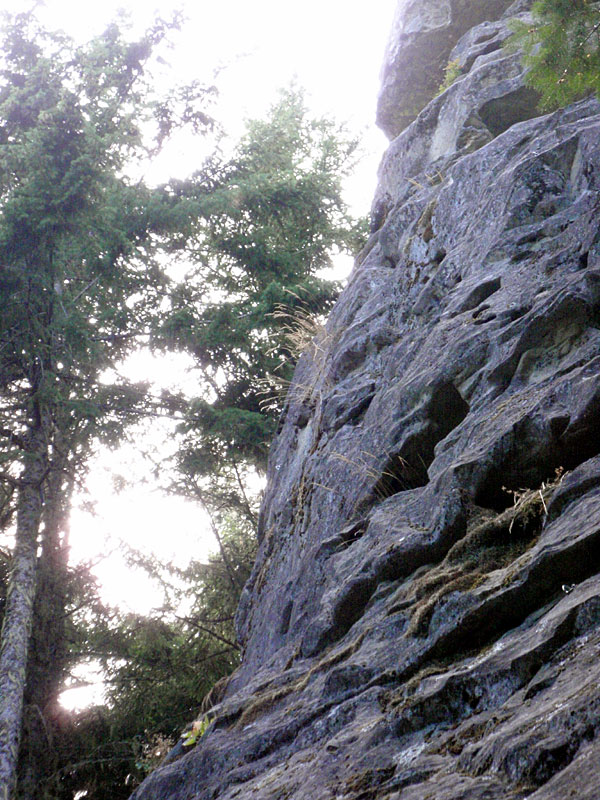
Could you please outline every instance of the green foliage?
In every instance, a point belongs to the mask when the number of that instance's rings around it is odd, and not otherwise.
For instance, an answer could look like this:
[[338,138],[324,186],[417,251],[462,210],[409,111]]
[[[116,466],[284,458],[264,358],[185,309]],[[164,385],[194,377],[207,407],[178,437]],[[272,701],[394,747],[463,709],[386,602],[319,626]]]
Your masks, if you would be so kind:
[[592,0],[539,0],[532,6],[533,23],[518,20],[513,23],[514,34],[509,43],[510,47],[523,49],[525,62],[529,69],[526,81],[541,94],[540,107],[546,110],[564,106],[590,93],[600,94],[600,5]]
[[[168,282],[158,256],[171,234],[176,205],[166,192],[129,180],[124,173],[127,164],[159,146],[166,118],[173,128],[173,114],[149,90],[142,70],[152,51],[167,35],[170,26],[160,22],[138,42],[127,42],[115,24],[86,47],[77,47],[64,36],[40,29],[33,14],[20,14],[7,24],[3,35],[0,77],[0,286],[3,312],[0,318],[0,344],[3,403],[0,412],[0,425],[18,434],[32,409],[32,403],[45,403],[59,419],[61,429],[69,428],[88,439],[103,434],[102,421],[111,420],[113,436],[124,412],[140,401],[140,392],[123,384],[111,388],[96,382],[98,375],[123,357],[136,343],[135,333],[143,334],[160,303]],[[190,109],[207,94],[201,90],[194,98],[189,92],[184,104],[195,124],[207,117]],[[143,131],[158,125],[154,141],[145,142]]]
[[[155,189],[126,177],[131,162],[157,150],[168,132],[183,120],[198,128],[209,121],[199,108],[210,92],[198,86],[183,88],[164,101],[151,90],[145,68],[173,25],[159,21],[138,42],[129,42],[115,24],[90,44],[79,47],[65,36],[42,29],[33,11],[6,18],[0,41],[0,444],[1,474],[0,515],[7,526],[17,508],[16,541],[28,544],[28,575],[36,569],[36,543],[40,542],[38,598],[27,596],[27,615],[35,609],[34,631],[48,630],[49,636],[33,637],[26,700],[41,709],[55,708],[59,682],[68,664],[65,655],[67,583],[66,573],[68,509],[74,481],[83,477],[87,457],[98,438],[114,442],[146,405],[146,387],[108,378],[106,371],[131,351],[160,308],[167,284],[164,253],[170,250],[175,225],[179,239],[184,234],[178,201],[162,188]],[[1,680],[14,669],[5,654],[11,641],[27,641],[27,617],[7,610],[3,623]],[[0,745],[10,751],[0,793],[13,782],[13,748],[5,732],[17,723],[23,686],[13,684],[13,713],[3,716]],[[32,733],[21,755],[34,770],[40,765],[31,756],[37,746]],[[56,720],[48,717],[36,728],[47,738]],[[54,653],[46,659],[40,650],[51,645]],[[36,501],[30,503],[34,482]]]
[[184,747],[191,747],[197,744],[198,740],[205,734],[212,721],[208,715],[199,720],[195,721],[190,729],[183,734],[182,739]]
[[[57,687],[74,662],[94,658],[102,662],[108,678],[108,705],[81,713],[70,726],[60,715],[43,721],[56,743],[55,774],[47,783],[47,795],[58,800],[85,790],[87,798],[126,797],[153,759],[152,742],[176,741],[212,685],[236,667],[239,655],[233,625],[236,604],[254,558],[257,494],[251,478],[265,468],[268,445],[282,406],[281,388],[290,378],[299,353],[289,339],[290,318],[319,316],[333,304],[339,286],[319,276],[335,252],[354,252],[363,241],[365,225],[350,218],[342,198],[342,180],[352,167],[356,146],[334,122],[309,118],[301,93],[285,91],[267,120],[249,122],[245,136],[229,156],[220,149],[192,178],[155,188],[128,177],[130,165],[157,151],[171,132],[183,123],[201,131],[212,124],[203,109],[214,88],[193,84],[160,97],[153,90],[147,68],[174,25],[158,21],[139,41],[130,42],[115,24],[89,44],[77,48],[66,36],[42,30],[31,12],[8,19],[0,48],[0,523],[7,528],[19,503],[19,474],[30,458],[26,444],[35,425],[44,424],[42,460],[44,464],[40,565],[57,591],[37,598],[58,654],[44,674],[30,670],[30,697],[48,697],[56,709]],[[172,490],[195,497],[207,508],[220,551],[205,564],[193,563],[184,571],[145,560],[144,565],[160,583],[166,600],[161,611],[148,617],[118,615],[102,607],[92,580],[66,570],[69,508],[74,484],[84,478],[87,458],[97,440],[118,444],[130,424],[151,411],[147,386],[111,378],[113,368],[148,335],[154,348],[191,353],[201,380],[197,399],[164,397],[160,412],[180,414],[179,473]],[[174,285],[168,274],[169,259],[182,257],[191,265],[185,281]],[[0,551],[0,601],[4,593],[6,561]],[[31,653],[30,663],[39,666],[45,653]]]
[[[61,766],[56,775],[56,798],[70,798],[78,791],[87,791],[89,800],[127,798],[133,789],[182,736],[182,732],[197,715],[202,700],[219,679],[230,674],[239,662],[239,651],[235,641],[234,616],[242,586],[249,574],[255,551],[255,541],[250,529],[229,520],[222,532],[223,553],[213,555],[206,564],[193,562],[184,570],[130,552],[132,566],[143,567],[156,582],[163,600],[161,608],[146,617],[130,614],[123,615],[103,608],[94,597],[94,587],[86,582],[81,588],[87,600],[83,620],[80,611],[74,629],[80,657],[93,657],[103,664],[106,676],[107,706],[82,711],[75,719],[72,727],[65,727],[62,741]],[[186,746],[192,746],[207,727],[199,723],[183,736]]]
[[462,70],[459,59],[454,59],[456,60],[449,61],[445,68],[444,74],[444,78],[438,90],[437,95],[441,94],[453,84],[462,74]]
[[342,181],[354,164],[356,143],[329,119],[310,119],[301,91],[284,91],[266,120],[248,122],[245,135],[229,157],[217,152],[191,179],[171,188],[176,195],[198,208],[197,226],[187,251],[193,263],[185,281],[171,293],[171,306],[163,325],[154,336],[155,347],[181,349],[193,355],[203,395],[191,403],[180,431],[183,437],[179,458],[179,490],[196,496],[216,514],[232,509],[253,518],[240,484],[248,485],[248,474],[265,469],[268,449],[283,402],[282,387],[290,379],[297,356],[290,348],[284,319],[276,313],[281,307],[321,314],[331,306],[339,290],[338,284],[318,276],[329,265],[334,252],[354,252],[362,242],[365,224],[350,218],[342,197]]

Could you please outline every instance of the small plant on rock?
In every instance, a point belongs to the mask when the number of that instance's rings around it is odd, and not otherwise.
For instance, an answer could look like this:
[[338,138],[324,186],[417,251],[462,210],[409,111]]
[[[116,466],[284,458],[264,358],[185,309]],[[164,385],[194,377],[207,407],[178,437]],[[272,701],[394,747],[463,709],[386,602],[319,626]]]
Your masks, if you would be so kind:
[[182,743],[184,747],[189,748],[195,746],[200,738],[202,738],[205,734],[212,721],[210,717],[204,716],[194,721],[191,728],[182,734]]
[[519,520],[522,524],[526,523],[529,519],[540,517],[542,514],[547,515],[547,509],[546,500],[550,498],[554,491],[560,484],[564,476],[564,472],[563,468],[556,468],[554,480],[542,482],[540,488],[534,490],[528,489],[510,490],[503,486],[503,490],[513,495],[512,519],[509,526],[509,532],[512,532],[515,521]]
[[444,78],[438,89],[437,96],[441,95],[445,91],[454,84],[457,79],[462,75],[462,69],[459,60],[455,59],[448,62],[444,71]]

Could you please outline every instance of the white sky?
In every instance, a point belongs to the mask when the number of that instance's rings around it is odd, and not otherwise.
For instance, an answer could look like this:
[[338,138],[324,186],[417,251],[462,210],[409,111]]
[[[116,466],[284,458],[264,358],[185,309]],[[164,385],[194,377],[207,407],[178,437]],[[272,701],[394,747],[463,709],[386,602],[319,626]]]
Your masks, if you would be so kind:
[[[361,135],[365,157],[348,189],[348,199],[357,215],[367,213],[374,192],[377,164],[385,146],[385,137],[374,126],[380,67],[397,0],[372,0],[363,3],[346,0],[304,0],[300,3],[283,0],[167,0],[159,5],[141,0],[105,0],[96,3],[79,0],[47,0],[41,16],[49,27],[64,30],[81,42],[102,31],[120,7],[129,11],[136,30],[143,30],[157,11],[166,18],[174,8],[182,8],[188,19],[169,58],[175,81],[186,82],[196,78],[211,83],[214,69],[222,67],[216,81],[221,96],[212,113],[235,138],[242,130],[244,118],[262,116],[275,99],[277,90],[294,80],[307,91],[309,108],[317,115],[326,114],[348,123],[351,131]],[[99,454],[90,473],[89,491],[97,503],[97,516],[75,511],[70,529],[73,560],[106,557],[94,568],[103,585],[105,600],[144,613],[162,600],[119,559],[108,555],[113,543],[121,539],[140,549],[148,548],[165,560],[184,554],[203,557],[214,544],[205,534],[202,516],[194,506],[153,493],[146,484],[115,495],[110,474],[112,469],[140,480],[145,469],[133,446],[118,454]],[[184,140],[169,149],[150,174],[156,180],[185,175],[201,164],[203,144]],[[165,368],[146,358],[137,363],[135,379],[147,379]],[[29,7],[23,0],[0,0],[0,10],[17,12]]]
[[[273,100],[278,88],[288,85],[294,78],[308,91],[311,106],[317,114],[327,113],[349,123],[355,131],[364,131],[365,150],[382,153],[386,139],[374,126],[380,67],[397,0],[375,0],[356,2],[345,0],[202,0],[165,0],[161,3],[148,3],[143,0],[106,0],[94,3],[77,0],[46,0],[41,16],[50,27],[62,28],[77,39],[84,40],[100,32],[121,8],[129,12],[136,31],[142,31],[157,13],[168,19],[174,9],[182,9],[188,20],[176,38],[176,44],[169,59],[174,74],[185,80],[197,78],[211,82],[214,69],[224,67],[217,80],[221,96],[216,115],[233,135],[242,130],[243,118],[261,116]],[[187,149],[178,156],[170,153],[175,172],[190,170],[190,153]],[[0,0],[0,10],[21,11],[29,5],[23,0]],[[365,169],[361,177],[370,174],[370,189],[374,187],[374,169]],[[364,197],[364,209],[369,207],[371,195]]]

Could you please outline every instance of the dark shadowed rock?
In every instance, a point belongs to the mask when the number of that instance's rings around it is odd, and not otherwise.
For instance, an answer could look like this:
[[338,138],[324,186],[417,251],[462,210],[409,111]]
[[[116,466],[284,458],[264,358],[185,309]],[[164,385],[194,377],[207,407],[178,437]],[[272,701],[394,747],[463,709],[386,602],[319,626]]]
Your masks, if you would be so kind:
[[[519,59],[499,47],[507,36],[506,3],[424,2],[403,4],[405,27],[395,61],[398,80],[405,67],[403,47],[417,53],[423,30],[444,30],[428,59],[458,59],[464,75],[425,108],[391,145],[381,167],[376,214],[378,224],[320,338],[299,363],[280,432],[272,447],[258,558],[237,614],[244,658],[221,703],[212,710],[212,727],[190,754],[157,770],[132,796],[138,800],[337,798],[341,800],[550,800],[600,797],[598,778],[600,698],[600,104],[589,99],[541,118],[524,83]],[[516,3],[510,13],[524,13],[527,3]]]

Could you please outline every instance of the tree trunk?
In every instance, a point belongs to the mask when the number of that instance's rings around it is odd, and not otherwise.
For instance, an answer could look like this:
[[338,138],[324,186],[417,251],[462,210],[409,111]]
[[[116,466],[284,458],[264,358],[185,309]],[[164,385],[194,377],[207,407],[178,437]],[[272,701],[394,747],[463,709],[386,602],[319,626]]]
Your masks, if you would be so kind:
[[25,454],[24,467],[19,483],[16,536],[0,644],[0,697],[2,701],[0,709],[0,800],[10,800],[15,785],[17,760],[21,731],[23,700],[36,585],[37,546],[43,502],[42,497],[42,486],[45,476],[48,446],[43,414],[38,413],[27,438],[27,450]]
[[53,459],[51,471],[45,484],[41,552],[38,563],[38,577],[28,664],[23,716],[23,730],[18,769],[18,793],[20,800],[38,800],[43,788],[57,768],[56,736],[65,717],[58,700],[68,657],[65,635],[65,618],[68,576],[68,516],[74,481],[65,482],[66,468],[62,468],[63,459],[58,463]]

